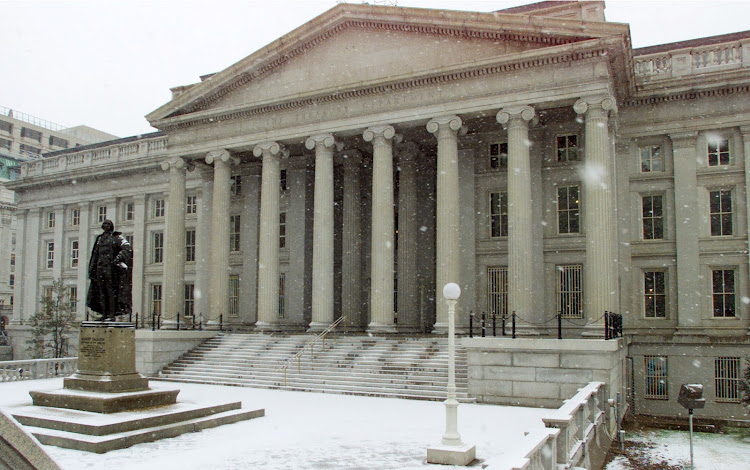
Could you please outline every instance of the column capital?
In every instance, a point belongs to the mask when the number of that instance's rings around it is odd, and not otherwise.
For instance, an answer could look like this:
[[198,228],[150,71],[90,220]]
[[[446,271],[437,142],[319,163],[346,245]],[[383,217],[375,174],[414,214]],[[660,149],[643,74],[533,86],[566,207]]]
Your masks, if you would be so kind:
[[668,134],[674,148],[691,148],[695,147],[697,139],[698,133],[697,131],[689,131],[685,132],[678,132]]
[[750,139],[750,125],[741,125],[739,128],[744,140],[746,140]]
[[600,109],[605,112],[612,111],[617,112],[617,107],[615,99],[610,95],[599,95],[601,96],[583,97],[576,101],[573,106],[574,111],[578,114],[586,114],[589,110]]
[[456,115],[450,116],[442,116],[431,119],[426,125],[427,131],[433,134],[437,132],[442,128],[447,128],[454,132],[458,132],[462,125],[462,121],[460,117]]
[[266,155],[280,158],[289,156],[289,152],[283,145],[278,143],[274,141],[267,141],[256,144],[253,150],[253,155],[256,157],[266,156]]
[[527,105],[515,107],[503,108],[497,113],[496,118],[497,122],[505,126],[512,120],[528,122],[532,121],[536,116],[535,109]]
[[305,146],[308,150],[312,150],[316,148],[316,146],[321,145],[327,148],[342,147],[342,143],[336,141],[332,133],[328,133],[324,134],[313,135],[307,138],[305,142]]
[[375,126],[367,128],[363,133],[363,139],[367,142],[373,141],[377,138],[381,138],[386,140],[395,139],[397,143],[401,141],[402,137],[396,134],[394,126],[388,125],[384,125],[382,126]]
[[194,168],[194,164],[192,162],[188,161],[181,157],[177,158],[163,161],[161,165],[162,170],[166,171],[171,168],[176,169],[181,169],[186,168],[187,170],[191,170]]
[[420,148],[418,144],[414,142],[410,141],[408,142],[404,142],[398,145],[396,150],[399,161],[404,161],[413,162],[416,158],[419,152]]
[[219,150],[215,151],[209,151],[205,159],[205,162],[210,165],[217,161],[221,161],[225,163],[235,164],[239,163],[239,159],[232,157],[230,153],[226,150]]

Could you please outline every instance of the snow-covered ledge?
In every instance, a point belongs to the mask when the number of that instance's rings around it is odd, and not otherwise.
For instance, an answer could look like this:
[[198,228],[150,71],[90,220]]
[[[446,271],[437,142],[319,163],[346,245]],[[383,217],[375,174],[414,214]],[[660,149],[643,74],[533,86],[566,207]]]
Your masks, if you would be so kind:
[[220,331],[187,331],[161,330],[153,331],[139,328],[136,332],[136,370],[145,376],[155,376],[161,369],[206,340],[217,335]]

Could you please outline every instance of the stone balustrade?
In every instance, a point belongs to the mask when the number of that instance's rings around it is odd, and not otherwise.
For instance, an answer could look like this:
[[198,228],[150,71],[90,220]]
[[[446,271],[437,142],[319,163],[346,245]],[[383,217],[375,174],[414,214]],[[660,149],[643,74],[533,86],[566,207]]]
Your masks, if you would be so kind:
[[77,370],[78,360],[77,356],[67,358],[45,359],[9,361],[0,362],[0,382],[6,382],[49,378],[69,376]]
[[559,429],[548,428],[544,430],[539,430],[527,433],[521,445],[525,453],[523,457],[518,459],[510,464],[510,470],[557,470],[557,437],[560,433]]
[[688,48],[634,56],[634,68],[635,74],[639,81],[646,80],[651,81],[689,75],[697,75],[708,72],[734,69],[739,68],[750,68],[750,43],[746,41],[736,41],[732,42],[692,48]]
[[116,164],[165,153],[167,148],[167,138],[162,135],[150,138],[146,137],[136,141],[126,142],[114,141],[111,145],[95,148],[85,148],[79,151],[72,152],[68,151],[60,152],[55,152],[43,158],[26,162],[21,165],[21,177],[47,175],[65,171],[94,166]]

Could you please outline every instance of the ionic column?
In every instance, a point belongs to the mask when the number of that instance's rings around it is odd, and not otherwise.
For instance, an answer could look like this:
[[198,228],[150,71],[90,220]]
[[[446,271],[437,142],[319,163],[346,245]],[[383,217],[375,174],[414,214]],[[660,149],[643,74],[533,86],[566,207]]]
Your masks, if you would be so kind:
[[165,238],[166,256],[164,262],[165,267],[163,276],[164,300],[162,314],[165,328],[176,327],[176,314],[182,310],[184,303],[185,242],[185,210],[186,198],[185,194],[186,176],[186,163],[181,157],[173,160],[162,162],[161,168],[169,173],[168,202],[167,206]]
[[[39,261],[35,258],[30,262],[24,261],[27,259],[32,260],[26,242],[27,234],[32,233],[27,228],[29,223],[28,219],[30,211],[27,209],[16,209],[16,250],[15,283],[13,291],[14,298],[13,313],[11,324],[16,325],[22,325],[24,318],[24,312],[27,311],[31,312],[35,307],[32,303],[30,306],[25,303],[26,299],[24,294],[27,285],[26,280],[26,271],[29,265],[37,265]],[[36,233],[30,238],[33,240],[39,240]],[[87,259],[85,254],[81,253],[81,259]],[[28,277],[35,282],[36,277]]]
[[[745,181],[746,203],[747,203],[746,207],[750,208],[750,126],[741,126],[740,130],[743,139],[744,155]],[[748,246],[750,249],[750,217],[747,217],[748,229],[747,233],[748,235]],[[750,328],[749,326],[747,335],[750,336]],[[750,250],[747,251],[750,257]]]
[[371,231],[371,316],[368,332],[395,332],[394,323],[394,250],[393,167],[392,146],[396,130],[391,126],[379,126],[366,129],[363,134],[364,140],[373,144],[372,220]]
[[[427,123],[427,130],[436,135],[438,141],[437,160],[437,205],[436,228],[436,292],[439,297],[445,284],[453,282],[461,285],[460,273],[459,218],[459,185],[457,133],[463,123],[459,116],[448,116],[433,119]],[[448,328],[448,311],[446,302],[438,301],[436,308],[436,322],[433,329],[434,333],[446,333]]]
[[305,142],[306,148],[310,150],[315,149],[315,168],[313,244],[312,309],[312,321],[309,326],[309,332],[321,332],[333,322],[334,272],[334,248],[333,237],[334,219],[333,204],[334,200],[333,191],[333,149],[335,142],[333,134],[323,134],[309,137]]
[[[699,219],[696,215],[701,212],[698,207],[697,192],[697,156],[696,149],[697,131],[669,134],[672,144],[674,165],[675,209],[675,224],[678,229],[675,234],[676,254],[677,258],[676,271],[678,299],[677,306],[678,334],[696,334],[695,329],[701,326],[701,307],[704,286],[698,276],[700,272],[699,249]],[[643,283],[642,276],[638,282]]]
[[416,331],[420,328],[417,262],[417,233],[418,229],[417,218],[417,167],[416,160],[419,153],[419,147],[416,143],[410,142],[399,145],[397,149],[398,159],[398,165],[400,169],[398,201],[398,237],[397,256],[398,284],[397,293],[398,323],[397,327],[399,331]]
[[361,202],[360,187],[361,154],[358,150],[345,151],[343,156],[344,166],[343,222],[342,245],[342,312],[344,325],[349,328],[358,328],[362,327],[361,318],[362,303],[361,296],[361,255],[360,244],[362,239],[360,217],[360,206]]
[[532,263],[529,262],[533,247],[531,205],[532,198],[530,156],[528,140],[529,122],[535,117],[535,110],[529,106],[504,109],[497,114],[497,121],[507,128],[508,136],[508,241],[509,260],[508,265],[508,310],[526,318],[533,318],[533,302],[532,298],[533,274]]
[[54,245],[54,259],[52,272],[53,280],[56,281],[62,281],[62,276],[63,268],[68,266],[64,263],[69,263],[69,258],[65,258],[64,254],[67,253],[69,257],[68,248],[63,246],[64,242],[63,229],[64,231],[65,221],[64,214],[65,216],[64,207],[60,205],[61,206],[54,206],[53,209],[55,216],[55,222],[53,239]]
[[586,239],[586,264],[584,268],[584,311],[587,321],[587,329],[583,335],[604,336],[602,314],[606,311],[615,311],[617,306],[617,287],[614,241],[616,236],[609,218],[614,216],[614,207],[612,195],[614,178],[610,152],[609,126],[608,113],[616,107],[613,98],[607,96],[594,99],[580,99],[574,105],[574,112],[585,115],[584,182],[584,194],[585,198],[583,202]]
[[229,220],[231,173],[231,164],[237,161],[225,150],[209,152],[205,160],[209,165],[213,163],[214,171],[211,223],[210,266],[210,293],[208,323],[219,323],[220,316],[228,312],[229,288]]
[[260,217],[258,279],[258,319],[256,323],[256,329],[274,329],[278,321],[279,295],[279,243],[280,161],[283,151],[282,147],[276,142],[264,142],[255,146],[253,153],[256,157],[262,157]]
[[[90,250],[90,214],[91,202],[83,202],[79,205],[80,211],[80,215],[78,231],[79,253],[79,259],[77,271],[77,280],[78,302],[76,314],[76,319],[80,321],[85,319],[87,293],[88,271],[88,266]],[[135,313],[137,307],[134,302],[133,307]],[[133,281],[133,287],[135,287],[135,281]]]

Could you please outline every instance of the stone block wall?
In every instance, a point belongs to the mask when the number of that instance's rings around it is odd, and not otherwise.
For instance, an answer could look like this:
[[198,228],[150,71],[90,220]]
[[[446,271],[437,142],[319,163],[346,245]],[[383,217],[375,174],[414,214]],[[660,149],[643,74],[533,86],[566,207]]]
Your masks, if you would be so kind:
[[154,376],[164,367],[208,339],[218,334],[218,331],[189,331],[159,330],[155,331],[147,330],[136,330],[136,370],[145,376]]
[[593,381],[605,383],[611,399],[620,391],[624,402],[627,347],[624,340],[574,339],[494,338],[462,338],[461,343],[468,351],[468,394],[482,403],[553,408],[558,408],[563,402],[576,394],[578,390]]

